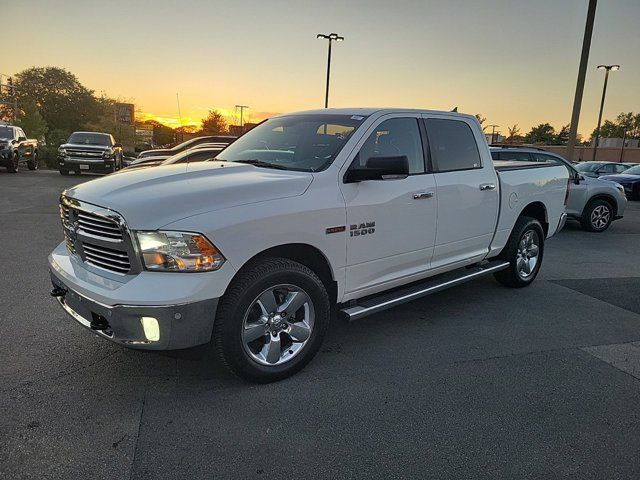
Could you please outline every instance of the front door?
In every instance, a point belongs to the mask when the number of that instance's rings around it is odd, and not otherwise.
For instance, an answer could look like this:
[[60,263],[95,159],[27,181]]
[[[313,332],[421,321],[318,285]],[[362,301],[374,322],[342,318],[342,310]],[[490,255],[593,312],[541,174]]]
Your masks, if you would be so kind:
[[351,163],[352,167],[365,168],[367,159],[374,157],[405,156],[409,159],[409,177],[398,179],[361,181],[356,183],[341,183],[347,211],[347,251],[346,294],[354,298],[381,290],[383,285],[389,286],[389,282],[399,281],[428,270],[435,242],[436,212],[434,175],[427,171],[423,147],[423,139],[417,117],[389,115],[369,130],[357,148],[358,153]]

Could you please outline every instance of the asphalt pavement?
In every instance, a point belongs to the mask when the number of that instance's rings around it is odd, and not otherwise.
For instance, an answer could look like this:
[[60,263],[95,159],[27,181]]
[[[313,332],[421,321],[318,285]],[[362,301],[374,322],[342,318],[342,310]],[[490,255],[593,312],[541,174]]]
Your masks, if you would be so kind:
[[57,209],[59,193],[66,187],[94,177],[63,177],[52,171],[22,171],[15,175],[0,173],[0,479],[156,479],[451,478],[519,478],[640,479],[640,202],[630,202],[626,216],[603,234],[586,233],[571,221],[558,237],[548,240],[541,274],[529,289],[506,289],[488,277],[350,324],[334,321],[323,348],[310,365],[290,379],[271,385],[250,385],[228,374],[206,349],[161,353],[128,350],[96,337],[65,315],[51,297],[46,256],[63,238]]

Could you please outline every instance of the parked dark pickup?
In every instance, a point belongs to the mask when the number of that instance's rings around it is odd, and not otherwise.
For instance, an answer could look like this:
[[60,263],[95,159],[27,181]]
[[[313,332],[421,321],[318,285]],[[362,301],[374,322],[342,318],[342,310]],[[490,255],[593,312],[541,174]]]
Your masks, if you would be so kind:
[[123,165],[123,152],[122,145],[116,142],[112,135],[106,133],[92,132],[73,132],[67,142],[59,147],[57,160],[59,172],[63,175],[68,175],[72,173],[79,174],[83,172],[102,173],[111,173],[121,169]]
[[30,170],[36,170],[38,166],[38,142],[34,139],[27,139],[25,133],[20,127],[4,125],[0,125],[0,165],[4,166],[9,173],[16,173],[19,168],[19,164],[25,162]]

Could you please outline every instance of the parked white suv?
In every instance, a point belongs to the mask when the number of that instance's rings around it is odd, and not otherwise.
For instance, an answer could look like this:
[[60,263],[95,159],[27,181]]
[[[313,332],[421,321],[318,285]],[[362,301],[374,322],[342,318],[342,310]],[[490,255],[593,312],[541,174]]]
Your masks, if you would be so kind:
[[266,382],[281,379],[303,368],[318,351],[334,312],[353,320],[489,273],[509,287],[529,286],[540,269],[546,239],[562,228],[569,185],[567,168],[545,163],[493,162],[481,129],[475,117],[447,112],[392,109],[329,109],[282,115],[264,122],[226,148],[215,161],[135,170],[78,185],[63,192],[60,206],[65,239],[49,256],[54,296],[72,317],[101,336],[132,348],[177,349],[212,342],[223,362],[238,375],[251,381]]

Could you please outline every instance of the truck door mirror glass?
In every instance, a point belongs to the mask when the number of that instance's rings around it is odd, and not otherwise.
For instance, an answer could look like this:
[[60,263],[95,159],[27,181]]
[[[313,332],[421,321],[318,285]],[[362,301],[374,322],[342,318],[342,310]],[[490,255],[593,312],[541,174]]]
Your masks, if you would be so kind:
[[[400,156],[372,157],[368,159],[364,168],[356,167],[351,167],[347,172],[345,176],[345,183],[352,183],[370,180],[384,180],[401,179],[406,178],[409,174],[409,162],[407,156]],[[357,161],[353,163],[357,166]]]

